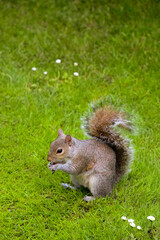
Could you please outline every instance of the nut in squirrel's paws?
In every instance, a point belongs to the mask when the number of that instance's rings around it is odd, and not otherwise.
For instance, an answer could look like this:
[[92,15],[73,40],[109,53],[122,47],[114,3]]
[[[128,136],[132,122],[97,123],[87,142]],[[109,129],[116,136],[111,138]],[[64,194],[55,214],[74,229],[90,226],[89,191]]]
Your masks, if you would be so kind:
[[49,170],[52,171],[52,175],[55,171],[56,169],[56,166],[54,164],[50,163],[48,165]]

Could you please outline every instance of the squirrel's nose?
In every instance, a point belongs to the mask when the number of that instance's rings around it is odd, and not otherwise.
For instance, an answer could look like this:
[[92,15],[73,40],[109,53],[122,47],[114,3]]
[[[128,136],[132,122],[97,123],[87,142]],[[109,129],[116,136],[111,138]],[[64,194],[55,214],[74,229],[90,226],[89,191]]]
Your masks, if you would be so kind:
[[52,159],[49,155],[47,158],[47,161],[51,162],[52,160]]

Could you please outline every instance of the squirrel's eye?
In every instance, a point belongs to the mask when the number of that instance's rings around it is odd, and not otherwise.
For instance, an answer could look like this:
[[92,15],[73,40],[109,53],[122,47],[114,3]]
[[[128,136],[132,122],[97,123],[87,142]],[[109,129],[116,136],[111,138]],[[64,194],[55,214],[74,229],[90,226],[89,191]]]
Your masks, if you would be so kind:
[[57,154],[63,153],[61,152],[64,151],[60,148],[57,150]]

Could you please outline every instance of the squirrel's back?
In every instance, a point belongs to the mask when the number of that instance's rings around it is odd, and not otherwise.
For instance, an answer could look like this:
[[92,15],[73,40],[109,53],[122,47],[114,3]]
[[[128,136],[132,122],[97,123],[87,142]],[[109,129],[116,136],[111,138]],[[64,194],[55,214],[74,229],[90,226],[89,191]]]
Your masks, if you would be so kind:
[[128,170],[129,164],[132,158],[132,149],[129,145],[130,141],[127,139],[121,136],[119,132],[116,131],[114,127],[118,126],[119,127],[124,128],[128,130],[132,130],[131,123],[131,122],[127,120],[124,113],[115,111],[110,107],[106,108],[101,108],[96,110],[93,115],[89,120],[87,128],[88,132],[89,135],[98,139],[109,145],[114,151],[116,155],[116,182],[118,182],[121,178]]

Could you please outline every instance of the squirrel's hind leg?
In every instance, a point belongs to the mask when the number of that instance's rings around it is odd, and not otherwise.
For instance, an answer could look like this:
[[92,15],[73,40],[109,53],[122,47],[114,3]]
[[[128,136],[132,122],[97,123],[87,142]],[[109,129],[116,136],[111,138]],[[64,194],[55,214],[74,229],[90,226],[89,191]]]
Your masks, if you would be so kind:
[[96,197],[91,196],[87,196],[87,195],[82,199],[87,202],[88,202],[92,201],[96,199]]
[[113,182],[113,177],[112,173],[109,177],[109,174],[105,175],[101,175],[95,174],[97,175],[92,176],[90,180],[89,186],[89,190],[90,190],[94,198],[95,197],[104,197],[112,192],[114,180]]

